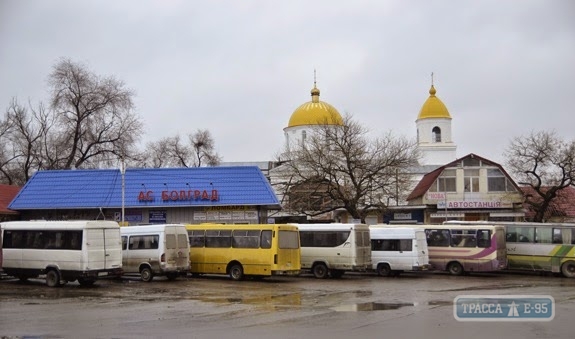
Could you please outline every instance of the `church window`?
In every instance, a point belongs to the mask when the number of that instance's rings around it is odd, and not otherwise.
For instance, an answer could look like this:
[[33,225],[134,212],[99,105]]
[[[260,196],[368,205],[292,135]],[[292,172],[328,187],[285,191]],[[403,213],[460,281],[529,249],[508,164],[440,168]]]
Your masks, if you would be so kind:
[[437,126],[432,129],[432,141],[435,142],[441,142],[441,129]]
[[305,142],[306,138],[306,132],[304,129],[302,132],[302,141]]

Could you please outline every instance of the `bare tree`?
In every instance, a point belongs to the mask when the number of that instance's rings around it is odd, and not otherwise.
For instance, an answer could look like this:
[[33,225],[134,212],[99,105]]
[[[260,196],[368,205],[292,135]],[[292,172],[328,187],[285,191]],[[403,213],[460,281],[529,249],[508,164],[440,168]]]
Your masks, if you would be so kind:
[[30,111],[25,107],[18,104],[17,100],[13,99],[6,113],[5,120],[1,125],[0,132],[0,140],[2,144],[0,151],[0,170],[2,177],[2,181],[11,184],[22,185],[29,179],[34,172],[42,167],[44,163],[42,152],[43,146],[42,142],[51,125],[48,114],[41,104],[36,110],[29,103]]
[[53,169],[58,168],[65,168],[96,167],[103,161],[120,156],[130,156],[130,154],[117,154],[119,150],[118,145],[122,145],[121,152],[130,152],[142,133],[142,123],[133,111],[134,107],[132,100],[133,93],[124,87],[124,83],[112,77],[101,78],[88,70],[85,66],[67,59],[62,59],[54,67],[49,77],[49,83],[51,90],[51,106],[57,119],[59,134],[49,137],[50,148],[58,150],[57,154],[51,151],[50,163]]
[[535,213],[534,222],[543,222],[547,211],[560,190],[575,184],[575,140],[565,141],[558,137],[554,131],[532,132],[528,135],[513,138],[506,150],[505,155],[510,173],[519,185],[527,186],[534,195],[529,194],[525,198],[525,202]]
[[368,130],[353,119],[351,115],[346,115],[343,120],[343,125],[322,124],[316,126],[304,142],[288,145],[282,157],[285,162],[279,180],[273,184],[283,198],[284,207],[287,211],[316,216],[339,209],[344,209],[355,219],[360,219],[363,223],[369,213],[375,211],[381,212],[385,210],[390,199],[398,199],[398,192],[405,192],[410,184],[411,176],[408,169],[418,163],[419,155],[415,142],[402,137],[396,137],[390,132],[374,139],[368,138]]
[[141,161],[139,165],[143,167],[151,167],[155,168],[166,167],[191,167],[214,166],[218,165],[221,161],[221,157],[215,152],[215,142],[208,130],[198,130],[188,135],[188,143],[184,143],[179,135],[172,137],[163,138],[157,141],[148,143]]

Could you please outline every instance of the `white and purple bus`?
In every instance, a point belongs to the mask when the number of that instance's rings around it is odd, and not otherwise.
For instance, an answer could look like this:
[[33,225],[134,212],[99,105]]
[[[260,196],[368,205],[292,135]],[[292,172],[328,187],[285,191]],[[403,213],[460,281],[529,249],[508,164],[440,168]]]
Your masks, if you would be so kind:
[[425,229],[429,254],[429,262],[433,270],[447,271],[453,275],[461,275],[467,272],[489,272],[507,269],[507,256],[505,236],[505,227],[487,224],[477,225],[467,225],[445,224],[443,225],[409,225],[410,227],[417,226]]

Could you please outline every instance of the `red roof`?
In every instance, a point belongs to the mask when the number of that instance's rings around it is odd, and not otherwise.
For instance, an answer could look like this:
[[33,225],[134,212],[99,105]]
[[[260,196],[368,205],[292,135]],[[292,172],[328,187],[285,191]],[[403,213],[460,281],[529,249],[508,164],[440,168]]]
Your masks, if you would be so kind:
[[[556,192],[557,196],[551,202],[548,211],[544,214],[547,219],[555,217],[560,217],[574,219],[575,217],[575,187],[569,186]],[[521,189],[526,197],[531,200],[536,202],[541,201],[541,198],[531,186],[523,186]],[[524,204],[527,219],[535,216],[535,212],[529,204]],[[544,191],[549,187],[542,187],[542,191]]]
[[[408,201],[414,199],[421,197],[428,191],[431,186],[440,175],[446,168],[451,167],[456,164],[467,158],[473,158],[478,159],[485,163],[498,167],[506,177],[510,179],[513,184],[515,183],[501,165],[492,161],[472,153],[455,160],[445,165],[438,168],[433,171],[426,174],[423,177],[410,194],[407,198]],[[520,188],[516,186],[518,190]]]
[[21,187],[8,185],[4,185],[0,184],[0,214],[11,214],[15,215],[19,212],[8,209],[8,206],[14,198],[20,191]]

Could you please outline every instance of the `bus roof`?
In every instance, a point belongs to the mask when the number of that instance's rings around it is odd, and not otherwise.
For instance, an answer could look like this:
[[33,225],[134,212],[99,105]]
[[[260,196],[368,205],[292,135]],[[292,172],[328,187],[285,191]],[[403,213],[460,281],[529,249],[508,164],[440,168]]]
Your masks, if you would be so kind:
[[185,224],[187,230],[207,230],[211,229],[230,230],[242,229],[249,230],[259,229],[260,230],[297,230],[296,226],[292,224],[228,224],[206,223],[200,224]]
[[22,229],[27,230],[60,230],[64,229],[68,230],[91,229],[114,228],[119,228],[119,224],[115,221],[95,220],[85,220],[63,221],[55,221],[36,220],[32,221],[19,221],[1,222],[1,229],[12,230]]
[[365,224],[340,223],[326,223],[324,224],[315,223],[311,224],[292,224],[296,226],[301,230],[317,231],[326,230],[331,230],[336,231],[356,229],[363,230],[368,230],[369,226]]
[[126,226],[121,227],[121,233],[124,234],[128,234],[144,232],[159,232],[164,231],[166,227],[171,227],[175,226],[179,227],[183,227],[186,225],[182,224],[153,224],[149,225]]

